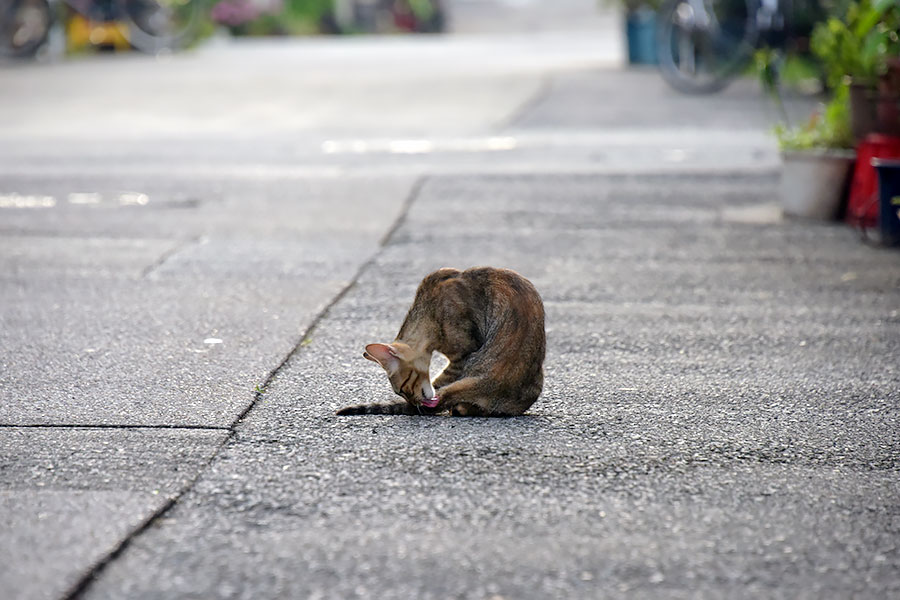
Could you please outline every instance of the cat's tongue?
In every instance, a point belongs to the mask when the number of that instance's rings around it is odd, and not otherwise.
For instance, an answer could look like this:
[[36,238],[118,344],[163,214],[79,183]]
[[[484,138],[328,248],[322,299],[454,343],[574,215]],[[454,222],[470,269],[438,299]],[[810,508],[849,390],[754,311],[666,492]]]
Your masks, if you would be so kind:
[[437,406],[440,400],[438,396],[434,396],[430,399],[426,398],[421,401],[422,405],[427,406],[425,407],[433,408]]

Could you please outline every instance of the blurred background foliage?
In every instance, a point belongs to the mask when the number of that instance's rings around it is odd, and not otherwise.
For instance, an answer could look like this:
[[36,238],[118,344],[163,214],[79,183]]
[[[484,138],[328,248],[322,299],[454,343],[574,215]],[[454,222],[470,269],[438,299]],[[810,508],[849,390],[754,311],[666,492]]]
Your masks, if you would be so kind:
[[233,35],[299,35],[319,32],[323,23],[334,13],[334,0],[217,0],[212,6],[210,15],[213,22],[227,28]]
[[438,32],[443,30],[444,12],[438,0],[215,0],[211,8],[210,16],[213,23],[226,28],[234,35],[302,35],[318,33],[389,33],[412,32]]

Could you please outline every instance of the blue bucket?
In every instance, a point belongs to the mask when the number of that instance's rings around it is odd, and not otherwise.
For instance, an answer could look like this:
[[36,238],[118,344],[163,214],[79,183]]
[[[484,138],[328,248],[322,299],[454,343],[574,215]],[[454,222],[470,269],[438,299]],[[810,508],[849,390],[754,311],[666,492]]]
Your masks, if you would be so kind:
[[900,245],[900,160],[876,159],[871,159],[871,163],[875,168],[878,175],[879,199],[879,226],[882,244],[890,246]]
[[626,14],[626,31],[628,50],[629,64],[657,64],[656,24],[657,20],[656,13],[648,9],[640,9]]

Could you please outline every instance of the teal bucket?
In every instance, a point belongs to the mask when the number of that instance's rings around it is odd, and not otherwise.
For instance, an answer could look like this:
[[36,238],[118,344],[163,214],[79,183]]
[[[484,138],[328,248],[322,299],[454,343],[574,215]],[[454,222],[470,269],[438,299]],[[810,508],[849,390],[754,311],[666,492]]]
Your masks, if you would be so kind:
[[629,64],[641,64],[654,65],[658,63],[657,56],[656,29],[657,18],[654,10],[641,9],[626,14],[626,32]]

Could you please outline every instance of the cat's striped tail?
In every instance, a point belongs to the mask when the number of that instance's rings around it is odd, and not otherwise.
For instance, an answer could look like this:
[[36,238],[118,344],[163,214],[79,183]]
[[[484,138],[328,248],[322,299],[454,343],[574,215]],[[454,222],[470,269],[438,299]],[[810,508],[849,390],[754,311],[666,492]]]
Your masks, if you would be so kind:
[[374,404],[350,406],[338,410],[336,414],[341,416],[352,415],[373,415],[377,414],[386,415],[411,415],[426,414],[426,410],[421,411],[416,407],[404,401],[387,404]]

